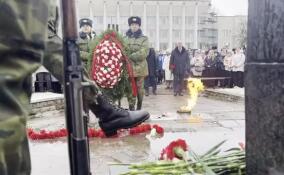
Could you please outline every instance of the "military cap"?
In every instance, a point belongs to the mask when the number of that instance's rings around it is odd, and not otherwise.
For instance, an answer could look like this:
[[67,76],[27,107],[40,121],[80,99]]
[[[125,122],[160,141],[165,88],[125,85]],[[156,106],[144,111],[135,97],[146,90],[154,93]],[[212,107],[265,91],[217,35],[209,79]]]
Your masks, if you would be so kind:
[[92,20],[91,20],[87,18],[83,18],[79,20],[80,29],[83,25],[88,25],[92,27]]
[[132,23],[135,23],[139,25],[140,27],[141,25],[141,18],[137,16],[131,16],[128,20],[129,27]]

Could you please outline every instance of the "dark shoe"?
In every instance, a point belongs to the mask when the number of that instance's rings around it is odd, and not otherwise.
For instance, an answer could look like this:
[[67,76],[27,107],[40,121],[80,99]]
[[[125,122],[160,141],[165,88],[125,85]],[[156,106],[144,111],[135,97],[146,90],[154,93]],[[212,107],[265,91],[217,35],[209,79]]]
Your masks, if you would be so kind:
[[183,94],[181,93],[179,93],[179,96],[183,96]]
[[104,96],[102,95],[98,95],[97,100],[97,104],[90,106],[90,108],[97,118],[99,118],[99,124],[101,128],[104,132],[107,137],[112,136],[117,134],[117,130],[122,129],[126,129],[134,127],[140,124],[146,120],[150,117],[149,113],[145,111],[129,111],[121,108],[117,106],[111,104],[109,100]]
[[177,96],[177,93],[174,93],[174,96]]
[[135,106],[133,105],[129,105],[129,110],[131,111],[135,111]]
[[149,91],[145,91],[145,96],[149,96]]
[[137,105],[137,109],[135,110],[141,110],[142,108],[142,102],[139,102],[138,100]]
[[153,95],[157,95],[156,91],[153,91]]

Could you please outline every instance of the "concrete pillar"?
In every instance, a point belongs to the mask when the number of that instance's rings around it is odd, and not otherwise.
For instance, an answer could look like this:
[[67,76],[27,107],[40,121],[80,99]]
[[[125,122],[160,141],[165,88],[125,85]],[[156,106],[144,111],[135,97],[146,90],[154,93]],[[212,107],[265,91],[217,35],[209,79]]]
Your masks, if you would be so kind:
[[[78,21],[77,24],[77,28],[80,29],[79,21],[81,18],[79,12],[79,0],[77,0],[75,1],[76,5],[76,17]],[[59,25],[60,28],[59,29],[61,28],[61,25]],[[58,30],[58,31],[62,31],[62,30]]]
[[106,1],[104,1],[103,4],[103,30],[106,30],[107,28],[107,18],[106,5]]
[[183,2],[182,5],[182,25],[181,36],[181,40],[184,47],[185,45],[185,16],[186,16],[185,12],[186,14],[185,9],[185,2]]
[[283,0],[249,0],[248,21],[248,35],[247,62],[245,66],[245,100],[246,104],[245,108],[246,118],[246,164],[247,170],[246,174],[251,175],[277,175],[284,174],[284,91],[284,23],[283,19],[284,13],[284,4]]
[[94,22],[93,8],[93,4],[92,0],[89,0],[89,18]]
[[119,1],[117,2],[116,11],[117,24],[119,27],[118,28],[118,32],[120,32],[120,8]]
[[158,50],[159,52],[160,48],[160,43],[159,36],[160,38],[159,33],[160,29],[159,28],[159,22],[160,18],[159,9],[159,2],[157,2],[156,7],[156,42],[155,40],[156,50]]
[[198,3],[196,0],[195,5],[195,9],[194,24],[194,49],[198,49]]
[[172,50],[173,48],[173,4],[174,3],[170,2],[169,11],[169,49]]
[[144,34],[147,35],[147,5],[145,1],[144,0],[143,9],[143,14],[142,25],[142,29]]
[[130,16],[133,16],[133,3],[134,2],[130,1]]

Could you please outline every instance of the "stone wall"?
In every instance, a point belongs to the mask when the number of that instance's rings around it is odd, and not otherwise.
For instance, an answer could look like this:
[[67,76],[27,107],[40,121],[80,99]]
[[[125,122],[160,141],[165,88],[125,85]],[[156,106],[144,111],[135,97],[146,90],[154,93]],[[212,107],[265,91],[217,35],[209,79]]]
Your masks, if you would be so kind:
[[31,104],[31,109],[32,113],[30,117],[32,118],[34,117],[38,117],[42,116],[43,113],[50,112],[54,112],[63,111],[64,109],[64,99],[57,99],[53,100],[39,102],[36,102]]

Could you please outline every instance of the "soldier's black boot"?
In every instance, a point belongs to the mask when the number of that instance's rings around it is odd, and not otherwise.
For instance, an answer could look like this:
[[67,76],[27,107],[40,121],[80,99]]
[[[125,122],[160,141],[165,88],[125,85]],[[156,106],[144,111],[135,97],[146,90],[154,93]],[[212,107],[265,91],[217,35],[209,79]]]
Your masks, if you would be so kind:
[[101,128],[104,132],[107,137],[117,134],[117,130],[121,129],[125,129],[137,126],[149,118],[150,114],[148,112],[144,111],[130,111],[117,107],[119,106],[112,105],[106,97],[102,95],[98,95],[97,98],[97,104],[93,105],[90,105],[90,108],[95,115],[99,118],[99,124]]
[[140,110],[142,109],[142,101],[138,100],[137,104],[137,108],[135,109]]
[[135,111],[135,106],[133,105],[129,105],[129,110],[131,111]]

